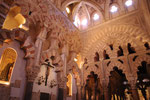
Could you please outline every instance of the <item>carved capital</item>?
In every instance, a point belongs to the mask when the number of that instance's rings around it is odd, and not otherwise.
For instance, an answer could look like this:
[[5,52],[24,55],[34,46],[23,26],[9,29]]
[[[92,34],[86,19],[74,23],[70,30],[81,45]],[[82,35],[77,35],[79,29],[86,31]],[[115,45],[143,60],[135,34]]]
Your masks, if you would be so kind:
[[59,89],[60,88],[64,88],[66,84],[67,80],[67,78],[65,77],[61,78],[58,80]]

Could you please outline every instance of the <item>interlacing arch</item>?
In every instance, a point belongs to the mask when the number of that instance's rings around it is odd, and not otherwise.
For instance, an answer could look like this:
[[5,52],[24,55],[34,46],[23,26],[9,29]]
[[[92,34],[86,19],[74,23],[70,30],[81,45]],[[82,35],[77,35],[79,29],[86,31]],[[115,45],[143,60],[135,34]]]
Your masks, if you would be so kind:
[[125,65],[118,62],[111,62],[111,63],[105,70],[105,78],[109,84],[109,80],[110,72],[113,71],[113,68],[116,67],[121,70],[123,71],[123,72],[126,76],[127,80],[129,80],[129,78],[131,74],[131,72],[130,74],[127,70],[127,66],[125,66]]
[[[61,41],[63,41],[67,42],[69,45],[71,49],[71,50],[76,51],[78,52],[81,46],[80,38],[79,34],[79,30],[76,28],[75,27],[63,14],[50,2],[52,1],[47,0],[37,1],[39,0],[31,1],[27,1],[23,0],[25,1],[18,1],[14,4],[19,5],[22,9],[22,15],[24,15],[27,21],[28,26],[31,23],[35,24],[35,23],[39,22],[41,27],[46,27],[47,32],[50,31],[54,31],[52,32],[58,34],[58,36],[59,40],[63,43],[61,44],[65,43]],[[33,6],[30,6],[31,5]]]
[[[84,67],[84,75],[83,79],[84,77],[84,82],[86,82],[87,76],[91,74],[90,73],[93,71],[96,75],[97,74],[99,78],[103,78],[101,77],[103,76],[100,68],[101,68],[99,63],[91,63],[93,64],[89,64],[82,67]],[[96,64],[98,67],[98,68],[95,66]]]
[[9,40],[14,41],[12,40],[17,40],[23,43],[24,44],[20,47],[23,48],[27,51],[26,52],[25,58],[34,58],[35,54],[35,48],[32,42],[33,41],[30,41],[29,37],[27,36],[29,36],[27,32],[25,30],[21,29],[15,29],[11,31],[4,29],[0,29],[0,34],[1,32],[0,37],[1,44],[2,46],[4,42],[9,42]]
[[[136,48],[139,44],[141,47],[142,43],[142,42],[149,41],[150,41],[149,37],[148,39],[148,34],[145,33],[147,32],[145,32],[139,27],[131,25],[113,25],[115,26],[108,27],[104,29],[103,29],[99,32],[92,34],[92,31],[91,34],[90,33],[88,37],[92,37],[86,42],[88,43],[84,44],[85,46],[82,51],[82,53],[83,55],[88,57],[92,55],[88,55],[89,53],[87,52],[94,52],[92,51],[97,52],[99,50],[101,50],[98,48],[102,48],[100,49],[102,50],[98,52],[104,53],[103,52],[103,48],[107,48],[108,52],[107,53],[111,55],[109,56],[114,56],[118,55],[116,53],[118,49],[119,45],[128,45],[125,43],[130,43],[133,45],[131,46],[136,46]],[[114,48],[114,49],[112,52],[109,47],[110,43],[113,44]],[[117,55],[112,55],[115,54]]]
[[[137,59],[136,60],[132,62],[131,67],[133,67],[133,72],[136,77],[137,77],[138,67],[141,66],[141,62],[144,61],[146,61],[149,65],[150,63],[150,55],[144,54],[142,55],[138,55]],[[146,52],[145,51],[145,53],[146,53]]]

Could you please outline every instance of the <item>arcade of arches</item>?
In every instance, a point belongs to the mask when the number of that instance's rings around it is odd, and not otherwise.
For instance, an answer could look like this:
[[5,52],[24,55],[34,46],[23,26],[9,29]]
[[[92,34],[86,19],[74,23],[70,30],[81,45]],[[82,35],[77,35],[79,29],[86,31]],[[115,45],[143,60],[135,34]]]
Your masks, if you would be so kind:
[[150,100],[150,0],[0,0],[0,100]]

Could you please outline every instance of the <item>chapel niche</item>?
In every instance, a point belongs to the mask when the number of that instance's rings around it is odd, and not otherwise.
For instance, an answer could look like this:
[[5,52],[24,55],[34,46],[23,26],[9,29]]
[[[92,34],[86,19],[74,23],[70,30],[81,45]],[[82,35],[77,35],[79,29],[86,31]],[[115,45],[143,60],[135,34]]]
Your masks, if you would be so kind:
[[0,81],[3,83],[9,84],[9,83],[12,73],[16,60],[17,56],[17,54],[15,50],[11,48],[6,48],[8,49],[5,49],[1,57],[0,66]]

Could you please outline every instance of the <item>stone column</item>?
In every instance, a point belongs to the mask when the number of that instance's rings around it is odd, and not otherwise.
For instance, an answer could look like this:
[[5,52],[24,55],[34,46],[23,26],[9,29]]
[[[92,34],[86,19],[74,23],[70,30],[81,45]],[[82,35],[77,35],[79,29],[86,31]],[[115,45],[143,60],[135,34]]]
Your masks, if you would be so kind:
[[110,100],[111,98],[109,94],[108,83],[109,83],[109,79],[104,79],[106,78],[102,79],[102,84],[103,90],[104,100]]
[[79,84],[77,87],[78,99],[76,100],[81,100],[81,86]]
[[129,80],[130,86],[131,86],[131,90],[133,98],[133,100],[140,100],[139,97],[139,96],[136,84],[136,79],[135,78],[131,78],[131,80]]
[[33,83],[32,81],[30,82],[31,81],[27,81],[26,85],[26,89],[25,98],[24,100],[31,100],[32,96]]
[[40,68],[39,64],[41,55],[42,45],[47,33],[46,34],[46,30],[44,27],[41,32],[37,38],[36,42],[35,43],[36,52],[35,59],[30,58],[30,59],[27,60],[27,64],[26,71],[27,75],[26,73],[27,77],[26,88],[25,96],[25,100],[30,100],[32,99],[32,95],[33,85],[34,81],[37,76],[38,72],[39,72]]
[[104,100],[110,100],[109,94],[108,87],[104,87]]
[[66,83],[66,78],[65,77],[58,80],[58,100],[66,100],[66,95],[67,97],[66,92],[66,87],[65,89]]
[[147,87],[148,92],[149,94],[148,93],[150,99],[150,87]]
[[140,100],[139,97],[138,90],[137,92],[136,84],[135,86],[131,86],[132,95],[134,100]]
[[64,79],[62,84],[64,84],[63,93],[63,100],[66,100],[67,92],[66,94],[67,90],[66,92],[67,88],[66,90],[67,87],[66,86],[67,78],[67,74],[66,76],[67,72],[66,73],[67,69],[67,62],[68,52],[69,48],[68,50],[68,46],[69,45],[65,44],[62,50],[62,57],[64,64],[63,68],[64,66],[63,73],[64,71],[63,75],[64,73],[63,79]]

